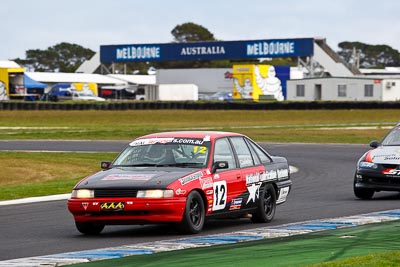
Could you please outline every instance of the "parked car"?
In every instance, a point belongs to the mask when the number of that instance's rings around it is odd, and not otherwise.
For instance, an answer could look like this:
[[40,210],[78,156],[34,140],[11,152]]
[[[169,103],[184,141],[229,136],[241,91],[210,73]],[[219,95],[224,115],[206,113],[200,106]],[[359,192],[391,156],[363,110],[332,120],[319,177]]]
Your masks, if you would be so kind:
[[388,132],[381,142],[373,141],[369,144],[373,149],[368,151],[358,160],[353,185],[354,193],[357,198],[364,199],[371,199],[375,192],[384,191],[400,191],[400,124],[397,124],[392,130]]
[[105,225],[122,224],[134,224],[167,223],[172,224],[183,233],[199,233],[203,228],[206,218],[229,217],[250,217],[253,222],[269,222],[273,219],[277,205],[285,202],[292,186],[288,162],[284,157],[272,156],[248,137],[237,133],[202,131],[182,131],[149,134],[133,140],[116,158],[113,162],[102,162],[101,166],[103,170],[80,181],[73,189],[71,197],[68,201],[68,209],[73,214],[77,230],[84,234],[99,234]]
[[217,92],[211,95],[209,99],[211,100],[228,101],[232,101],[233,99],[233,95],[231,91],[226,92],[222,91],[221,92]]
[[94,101],[105,101],[105,98],[99,97],[95,95],[92,91],[85,91],[71,90],[72,98],[72,100],[84,100],[89,101],[87,100]]

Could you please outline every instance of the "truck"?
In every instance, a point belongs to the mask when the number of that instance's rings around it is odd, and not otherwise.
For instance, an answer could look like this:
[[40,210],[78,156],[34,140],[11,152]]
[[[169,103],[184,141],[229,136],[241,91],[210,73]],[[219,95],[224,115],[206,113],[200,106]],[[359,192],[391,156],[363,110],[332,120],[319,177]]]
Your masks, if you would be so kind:
[[146,85],[145,94],[147,100],[156,101],[198,101],[198,86],[194,84],[159,84],[157,85]]

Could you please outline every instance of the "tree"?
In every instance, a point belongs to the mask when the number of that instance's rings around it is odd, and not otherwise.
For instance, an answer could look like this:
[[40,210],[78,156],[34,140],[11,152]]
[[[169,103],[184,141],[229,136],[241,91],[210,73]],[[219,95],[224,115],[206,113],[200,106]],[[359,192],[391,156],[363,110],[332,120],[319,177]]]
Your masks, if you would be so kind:
[[384,68],[386,66],[400,66],[400,56],[399,51],[396,50],[387,45],[372,45],[359,42],[350,42],[346,41],[338,44],[338,45],[341,50],[337,53],[347,62],[351,64],[355,64],[358,60],[360,67]]
[[73,72],[86,60],[90,59],[95,53],[95,52],[89,49],[76,44],[72,44],[63,42],[52,47],[50,47],[46,50],[35,49],[26,51],[26,59],[15,59],[14,61],[23,66],[31,71],[48,72]]
[[210,41],[216,41],[216,40],[213,34],[207,29],[200,25],[190,22],[179,25],[177,25],[171,32],[171,33],[174,37],[175,41],[180,43],[189,42]]
[[[174,38],[174,41],[180,43],[194,42],[217,41],[213,34],[206,28],[200,25],[191,22],[187,22],[176,26],[171,32]],[[212,68],[231,67],[232,63],[228,60],[196,60],[194,61],[184,61],[166,62],[162,62],[158,63],[158,67],[165,68]]]

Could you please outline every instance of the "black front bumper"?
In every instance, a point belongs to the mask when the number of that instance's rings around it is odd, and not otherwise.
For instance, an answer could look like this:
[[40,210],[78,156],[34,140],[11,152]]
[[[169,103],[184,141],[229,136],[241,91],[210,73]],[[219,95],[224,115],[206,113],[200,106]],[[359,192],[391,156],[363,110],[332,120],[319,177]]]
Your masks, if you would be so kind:
[[400,175],[384,175],[379,172],[369,171],[365,171],[360,169],[356,172],[354,180],[354,187],[357,188],[373,189],[376,191],[400,191]]

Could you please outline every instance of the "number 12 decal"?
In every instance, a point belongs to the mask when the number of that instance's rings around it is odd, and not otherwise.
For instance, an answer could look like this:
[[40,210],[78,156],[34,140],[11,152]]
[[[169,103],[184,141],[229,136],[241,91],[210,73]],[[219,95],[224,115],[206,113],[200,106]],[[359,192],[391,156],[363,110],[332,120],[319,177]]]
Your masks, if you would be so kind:
[[213,211],[220,210],[224,209],[226,205],[227,193],[227,186],[226,181],[217,181],[219,182],[214,182],[213,186],[214,192]]

